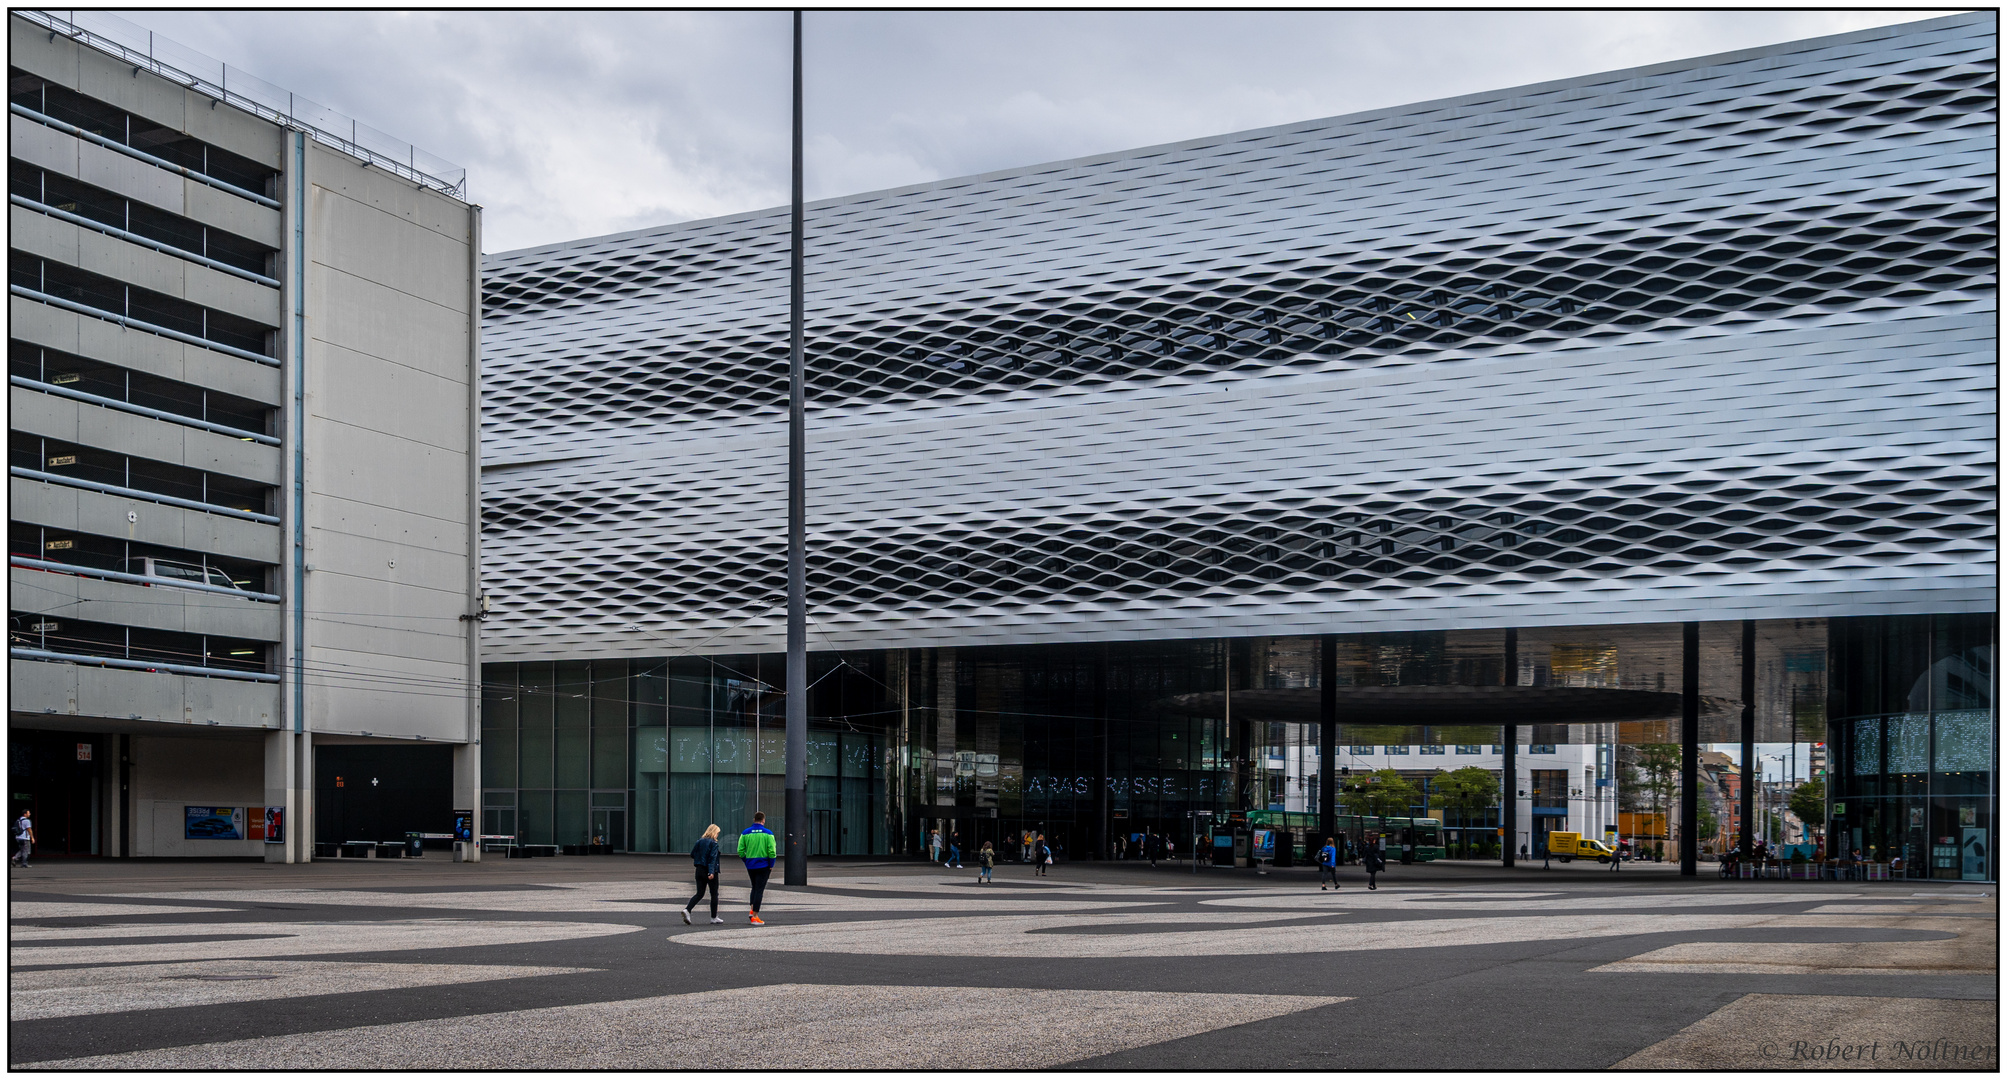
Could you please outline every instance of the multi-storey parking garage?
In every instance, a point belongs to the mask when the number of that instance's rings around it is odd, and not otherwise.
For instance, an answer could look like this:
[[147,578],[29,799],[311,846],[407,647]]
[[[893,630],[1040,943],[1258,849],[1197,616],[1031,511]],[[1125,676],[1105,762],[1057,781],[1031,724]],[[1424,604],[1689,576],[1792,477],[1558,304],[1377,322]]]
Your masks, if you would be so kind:
[[18,12],[9,21],[10,821],[26,810],[36,819],[39,855],[310,857],[312,840],[376,839],[383,805],[398,806],[396,828],[450,829],[456,767],[470,786],[474,771],[475,572],[476,213],[415,149],[381,153],[320,107],[98,13]]
[[[1991,877],[1996,498],[1995,28],[1982,13],[819,202],[808,207],[811,846],[824,851],[913,851],[934,828],[989,840],[1041,830],[1077,854],[1110,850],[1111,835],[1265,810],[1338,810],[1337,745],[1501,745],[1514,799],[1528,788],[1510,749],[1522,742],[1684,743],[1687,793],[1700,744],[1831,743],[1829,841],[1926,874]],[[484,799],[490,829],[529,840],[679,850],[702,825],[778,806],[787,216],[774,210],[504,253],[486,264],[484,572],[497,606],[485,628]],[[1498,827],[1528,840],[1537,814],[1508,797]],[[1608,786],[1612,766],[1562,787]]]

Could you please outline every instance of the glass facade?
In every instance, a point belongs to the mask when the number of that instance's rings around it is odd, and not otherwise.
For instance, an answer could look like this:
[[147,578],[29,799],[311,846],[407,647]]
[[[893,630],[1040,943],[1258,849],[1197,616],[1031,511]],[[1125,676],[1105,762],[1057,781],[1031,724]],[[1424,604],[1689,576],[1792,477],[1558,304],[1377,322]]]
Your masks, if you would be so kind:
[[[810,657],[809,852],[818,855],[917,855],[935,830],[975,848],[988,839],[1009,851],[1026,832],[1040,832],[1073,858],[1112,851],[1116,838],[1149,829],[1187,836],[1198,810],[1221,822],[1258,810],[1319,813],[1322,640],[1299,636],[1104,644],[898,649]],[[1850,844],[1882,854],[1902,849],[1911,874],[1948,859],[1947,876],[1991,875],[1995,790],[1990,615],[1757,621],[1754,653],[1744,658],[1741,622],[1702,623],[1699,639],[1701,743],[1738,741],[1745,673],[1753,687],[1757,742],[1818,742],[1831,727],[1833,823]],[[485,831],[535,843],[680,853],[711,822],[731,837],[760,809],[776,816],[784,802],[782,657],[745,656],[488,664],[484,718]],[[1333,636],[1339,759],[1399,752],[1423,799],[1411,812],[1440,815],[1430,778],[1462,756],[1499,751],[1505,723],[1516,724],[1523,752],[1678,742],[1683,654],[1679,624],[1521,629],[1510,646],[1502,629]],[[1530,771],[1520,779],[1542,827],[1563,828],[1608,779],[1609,753],[1587,748],[1583,775]],[[1475,828],[1497,821],[1496,807],[1460,813]]]
[[1914,878],[1997,880],[1997,749],[1993,654],[1997,619],[1990,613],[1835,620],[1832,640],[1830,835],[1833,843],[1879,863],[1901,858],[1903,874]]

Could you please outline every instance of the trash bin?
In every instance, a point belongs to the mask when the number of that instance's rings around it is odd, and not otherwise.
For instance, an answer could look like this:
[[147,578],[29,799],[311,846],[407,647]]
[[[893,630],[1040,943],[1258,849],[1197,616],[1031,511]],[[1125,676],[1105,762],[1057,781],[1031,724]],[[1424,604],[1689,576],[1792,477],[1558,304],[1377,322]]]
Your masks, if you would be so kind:
[[1293,832],[1286,830],[1277,830],[1274,835],[1272,865],[1278,868],[1293,868],[1295,839]]
[[406,832],[405,837],[405,857],[412,858],[422,857],[423,853],[421,834],[414,832]]

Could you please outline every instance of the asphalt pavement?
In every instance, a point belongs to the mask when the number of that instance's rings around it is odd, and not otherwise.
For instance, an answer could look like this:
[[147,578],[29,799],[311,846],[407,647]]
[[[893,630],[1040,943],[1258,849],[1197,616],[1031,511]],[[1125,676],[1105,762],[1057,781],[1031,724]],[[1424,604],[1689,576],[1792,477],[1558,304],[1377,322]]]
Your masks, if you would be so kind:
[[720,924],[680,918],[694,882],[682,856],[589,856],[458,864],[434,855],[418,860],[346,860],[290,866],[229,862],[72,860],[10,870],[10,1066],[31,1069],[690,1069],[997,1068],[1198,1069],[1997,1068],[1997,890],[1987,883],[1730,881],[1679,878],[1676,866],[1392,865],[1370,892],[1363,871],[1346,868],[1338,891],[1320,890],[1310,869],[1251,870],[1136,863],[1061,863],[1045,878],[1006,862],[987,885],[975,873],[914,861],[816,860],[807,888],[769,887],[761,927],[748,924],[744,872],[728,858]]

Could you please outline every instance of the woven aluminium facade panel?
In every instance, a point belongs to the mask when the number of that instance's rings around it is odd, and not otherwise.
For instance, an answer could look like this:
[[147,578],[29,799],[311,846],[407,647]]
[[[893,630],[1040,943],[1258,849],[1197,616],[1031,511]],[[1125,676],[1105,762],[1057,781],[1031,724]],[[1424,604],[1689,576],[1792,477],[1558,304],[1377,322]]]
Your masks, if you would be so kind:
[[[836,649],[1995,609],[1995,24],[1988,12],[821,202],[808,208],[810,643]],[[483,631],[490,660],[779,649],[784,571],[785,211],[768,211],[501,254],[486,266],[484,558],[497,609]]]

